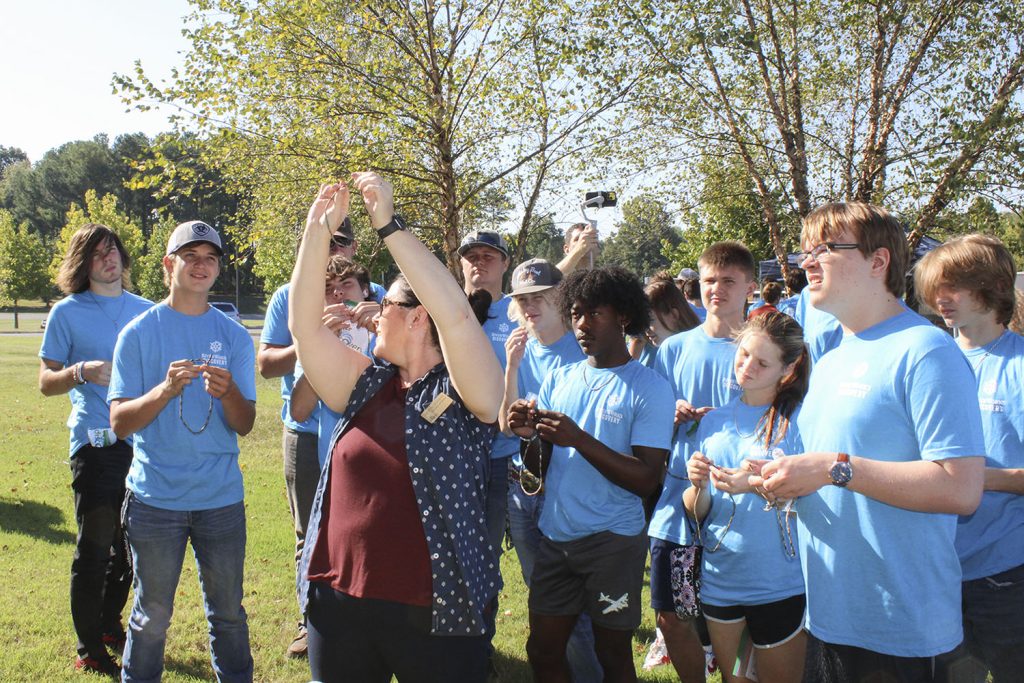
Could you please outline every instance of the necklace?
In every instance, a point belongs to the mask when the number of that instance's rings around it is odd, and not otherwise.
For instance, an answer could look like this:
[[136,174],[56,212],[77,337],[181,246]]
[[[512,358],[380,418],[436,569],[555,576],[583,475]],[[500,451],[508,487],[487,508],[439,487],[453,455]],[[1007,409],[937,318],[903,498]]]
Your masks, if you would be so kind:
[[583,379],[588,388],[591,392],[595,392],[607,386],[616,376],[614,373],[609,371],[609,377],[596,386],[592,385],[587,378],[587,364],[583,364]]
[[1006,335],[1005,330],[990,346],[976,363],[971,363],[972,369],[975,375],[977,375],[979,369],[986,359],[991,355],[1001,342]]
[[735,432],[740,438],[744,439],[754,437],[757,431],[757,423],[750,433],[743,433],[740,429],[739,407],[743,400],[738,400],[734,403],[732,412],[733,422],[733,428]]
[[85,293],[87,293],[92,301],[100,311],[102,315],[108,319],[113,325],[115,329],[115,333],[119,333],[120,329],[120,326],[117,321],[123,312],[126,302],[123,293],[117,297],[122,301],[120,307],[113,318],[108,314],[91,290],[85,290]]

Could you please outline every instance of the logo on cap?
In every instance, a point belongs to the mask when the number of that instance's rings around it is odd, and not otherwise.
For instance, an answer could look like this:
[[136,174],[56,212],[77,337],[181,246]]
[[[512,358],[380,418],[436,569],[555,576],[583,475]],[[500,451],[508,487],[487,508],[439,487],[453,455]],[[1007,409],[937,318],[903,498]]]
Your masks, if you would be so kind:
[[210,227],[203,223],[198,222],[193,224],[193,234],[198,237],[203,237],[210,231]]

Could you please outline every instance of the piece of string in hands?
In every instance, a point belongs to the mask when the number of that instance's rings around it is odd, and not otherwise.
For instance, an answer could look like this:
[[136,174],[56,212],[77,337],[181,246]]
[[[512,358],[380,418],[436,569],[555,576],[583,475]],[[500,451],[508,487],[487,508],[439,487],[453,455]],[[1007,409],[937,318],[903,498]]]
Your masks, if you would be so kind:
[[334,192],[328,200],[328,204],[323,213],[320,217],[318,223],[329,233],[333,233],[329,225],[328,216],[336,205],[337,190]]
[[[794,499],[768,499],[766,490],[762,486],[760,490],[765,492],[761,495],[766,499],[764,511],[775,511],[777,523],[783,548],[786,555],[791,558],[796,557],[797,553],[791,526],[791,517],[794,512],[793,507]],[[786,455],[779,447],[771,449],[770,456],[773,460],[779,460]]]
[[[213,409],[213,395],[206,391],[209,398],[208,408],[205,420],[201,427],[197,430],[193,429],[184,418],[183,411],[183,399],[185,387],[183,387],[182,392],[178,395],[179,401],[179,419],[189,432],[194,435],[198,435],[204,432],[207,428],[211,420]],[[212,357],[211,356],[204,360],[203,358],[193,359],[190,362],[201,365],[208,364]]]
[[[706,551],[710,553],[718,551],[731,527],[737,510],[735,499],[730,493],[723,492],[728,498],[732,505],[732,508],[727,523],[716,544],[713,548],[707,547],[702,536],[701,529],[702,523],[698,522],[696,526],[696,536],[698,544],[703,546]],[[698,487],[694,502],[694,507],[696,510],[702,492],[704,491],[704,487]],[[710,496],[710,491],[706,494]],[[707,515],[704,520],[707,521]]]

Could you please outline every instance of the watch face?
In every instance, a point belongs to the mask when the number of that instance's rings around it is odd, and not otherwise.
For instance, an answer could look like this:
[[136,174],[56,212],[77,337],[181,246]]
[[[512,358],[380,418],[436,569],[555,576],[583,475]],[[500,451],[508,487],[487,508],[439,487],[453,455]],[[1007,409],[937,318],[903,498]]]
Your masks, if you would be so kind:
[[852,480],[853,473],[852,468],[849,462],[835,462],[830,470],[830,475],[833,485],[844,487]]

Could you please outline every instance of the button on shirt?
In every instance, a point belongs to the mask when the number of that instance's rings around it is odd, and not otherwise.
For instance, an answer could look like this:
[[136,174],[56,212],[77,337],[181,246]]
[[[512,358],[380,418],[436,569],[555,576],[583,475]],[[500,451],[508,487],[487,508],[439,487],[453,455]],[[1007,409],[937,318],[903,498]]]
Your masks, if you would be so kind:
[[[406,445],[410,475],[430,553],[433,595],[431,633],[451,635],[483,635],[485,630],[483,611],[501,587],[498,563],[487,537],[485,517],[486,478],[495,427],[480,422],[465,406],[455,391],[445,365],[439,364],[408,388],[405,411]],[[357,381],[348,405],[332,435],[331,449],[348,426],[353,416],[395,375],[396,367],[376,360]],[[298,597],[301,611],[305,613],[308,600],[308,570],[311,554],[321,527],[321,513],[332,459],[328,459],[322,471],[312,509],[298,577]],[[455,400],[432,424],[420,415],[441,392]]]

